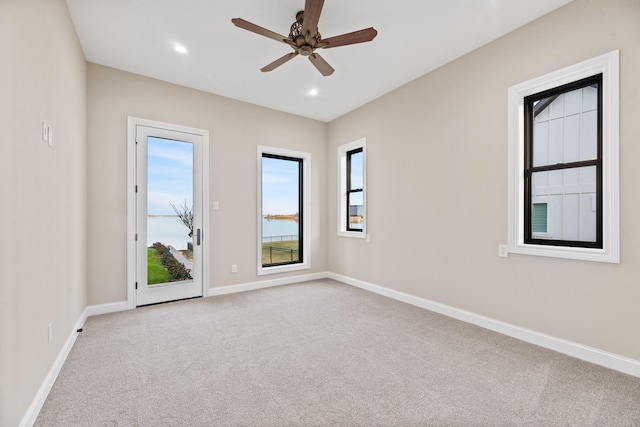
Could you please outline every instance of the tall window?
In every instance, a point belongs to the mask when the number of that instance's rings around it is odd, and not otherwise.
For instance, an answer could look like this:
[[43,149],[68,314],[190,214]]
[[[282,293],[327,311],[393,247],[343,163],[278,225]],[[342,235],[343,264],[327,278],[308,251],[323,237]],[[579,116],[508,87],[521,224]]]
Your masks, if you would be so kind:
[[264,274],[308,267],[307,222],[307,188],[309,155],[288,150],[264,147],[259,147],[259,195],[258,199],[259,211],[258,228],[259,232],[258,249],[258,274]]
[[338,192],[339,196],[338,205],[338,236],[366,238],[366,140],[361,139],[338,147]]
[[602,73],[594,76],[525,97],[524,102],[524,117],[525,129],[524,138],[525,220],[525,243],[536,244],[596,248],[602,248]]
[[509,90],[509,237],[508,252],[523,254],[619,263],[619,191],[618,154],[619,52],[615,51],[508,88]]
[[347,203],[348,208],[346,212],[347,231],[362,232],[363,230],[364,211],[363,190],[363,164],[364,157],[363,148],[361,147],[347,152],[347,187],[346,191]]

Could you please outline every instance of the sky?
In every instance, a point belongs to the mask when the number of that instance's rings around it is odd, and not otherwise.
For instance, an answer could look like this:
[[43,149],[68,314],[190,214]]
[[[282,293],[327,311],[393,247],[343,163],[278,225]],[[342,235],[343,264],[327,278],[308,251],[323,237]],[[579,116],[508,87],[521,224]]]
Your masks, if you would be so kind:
[[[183,142],[150,137],[147,144],[148,154],[147,174],[148,208],[148,215],[175,215],[170,203],[177,206],[186,204],[191,208],[193,201],[193,144]],[[298,162],[287,160],[268,158],[263,158],[263,214],[285,215],[298,213]]]
[[176,215],[170,203],[177,206],[184,205],[186,200],[187,207],[191,208],[193,203],[193,145],[189,143],[150,137],[148,141],[147,187],[148,195],[148,215]]
[[298,213],[298,171],[299,163],[295,161],[262,157],[262,211],[263,215],[288,215]]
[[351,188],[363,188],[363,159],[364,157],[362,151],[357,153],[352,154],[351,159]]
[[[295,161],[263,157],[262,162],[262,211],[263,215],[293,214],[298,213],[298,168],[299,163]],[[362,188],[363,184],[362,179],[363,175],[363,153],[357,153],[352,156],[351,172],[352,178],[352,188]],[[353,197],[353,202],[357,202],[359,195]]]
[[[183,142],[150,137],[147,144],[148,148],[148,215],[175,215],[170,203],[177,206],[186,204],[190,208],[193,203],[193,144]],[[288,215],[298,213],[298,188],[299,182],[298,171],[299,163],[295,161],[262,157],[262,207],[263,215]],[[353,186],[357,188],[362,186],[361,179],[357,178],[362,176],[362,154],[354,156],[352,166]]]

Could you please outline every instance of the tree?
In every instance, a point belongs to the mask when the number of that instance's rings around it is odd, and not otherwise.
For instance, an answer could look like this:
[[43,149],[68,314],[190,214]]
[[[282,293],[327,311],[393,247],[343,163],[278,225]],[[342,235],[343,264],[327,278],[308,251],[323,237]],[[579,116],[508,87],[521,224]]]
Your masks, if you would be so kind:
[[184,206],[180,205],[177,208],[172,202],[170,204],[175,212],[184,225],[189,229],[189,237],[193,237],[193,221],[194,217],[193,212],[193,204],[190,209],[185,201]]

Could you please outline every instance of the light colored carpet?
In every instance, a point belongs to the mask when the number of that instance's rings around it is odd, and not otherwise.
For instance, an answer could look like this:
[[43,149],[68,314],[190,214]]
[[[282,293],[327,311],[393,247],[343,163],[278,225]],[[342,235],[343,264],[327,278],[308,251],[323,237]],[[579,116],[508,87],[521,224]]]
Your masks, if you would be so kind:
[[323,280],[230,295],[171,303],[89,318],[66,362],[38,418],[36,426],[330,426],[636,426],[640,425],[640,379],[599,367],[474,326],[330,280]]

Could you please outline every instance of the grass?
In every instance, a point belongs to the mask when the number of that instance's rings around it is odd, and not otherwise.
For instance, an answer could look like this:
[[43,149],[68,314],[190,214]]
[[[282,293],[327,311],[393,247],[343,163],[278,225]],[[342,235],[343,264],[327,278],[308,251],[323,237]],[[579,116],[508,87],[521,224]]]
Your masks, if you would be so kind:
[[[276,242],[267,243],[263,243],[262,248],[262,263],[265,264],[279,263],[295,261],[299,261],[299,244],[298,240],[294,240],[290,241]],[[270,249],[271,246],[273,250]]]
[[157,251],[151,247],[147,249],[148,260],[147,264],[148,276],[148,284],[150,285],[162,283],[166,283],[170,281],[170,275],[168,270],[162,264],[160,256],[157,255]]

